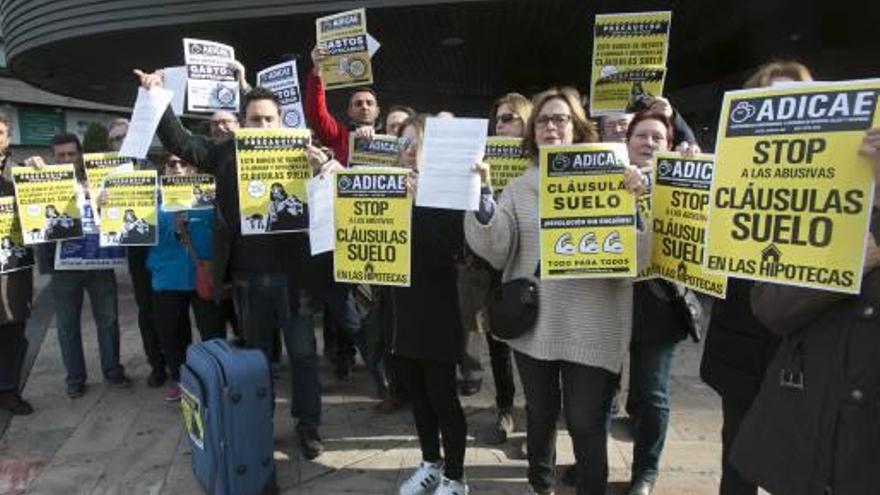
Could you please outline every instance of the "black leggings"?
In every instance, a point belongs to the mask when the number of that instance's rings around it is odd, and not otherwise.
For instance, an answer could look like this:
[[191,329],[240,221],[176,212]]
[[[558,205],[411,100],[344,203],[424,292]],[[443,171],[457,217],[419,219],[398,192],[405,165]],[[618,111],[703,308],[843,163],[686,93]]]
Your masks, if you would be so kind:
[[434,463],[441,460],[440,445],[440,437],[442,432],[443,450],[445,454],[445,476],[453,480],[462,480],[466,445],[467,427],[464,415],[457,392],[456,371],[456,363],[446,363],[412,359],[394,355],[393,363],[396,373],[410,398],[420,444],[424,461]]
[[222,321],[220,308],[211,301],[202,300],[192,291],[153,291],[152,304],[154,323],[159,331],[159,336],[171,375],[174,381],[179,381],[179,370],[185,359],[185,352],[192,340],[189,322],[189,307],[192,306],[200,336],[203,342],[214,338],[225,338],[226,332]]

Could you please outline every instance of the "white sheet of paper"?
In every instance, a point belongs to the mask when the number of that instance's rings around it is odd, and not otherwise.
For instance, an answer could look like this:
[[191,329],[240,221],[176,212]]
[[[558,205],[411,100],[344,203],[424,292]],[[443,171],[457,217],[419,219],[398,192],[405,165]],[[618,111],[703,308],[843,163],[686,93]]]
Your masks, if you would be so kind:
[[128,130],[119,152],[123,156],[145,159],[159,122],[173,96],[172,92],[163,88],[155,87],[148,91],[142,87],[138,87],[138,95],[134,107]]
[[430,207],[460,210],[477,210],[481,185],[479,177],[473,170],[474,165],[483,159],[487,138],[488,121],[484,119],[462,118],[428,118],[419,158],[419,175],[416,199],[416,205]]
[[367,33],[366,37],[369,56],[372,58],[381,46],[380,42],[374,38],[368,33]]
[[309,232],[311,251],[312,256],[325,252],[333,251],[335,246],[334,223],[334,193],[335,175],[313,177],[307,183],[308,206],[309,220]]
[[174,67],[168,67],[164,69],[164,85],[165,89],[172,91],[173,95],[171,102],[172,109],[176,115],[182,115],[184,111],[185,98],[187,85],[187,71],[186,66],[178,66]]

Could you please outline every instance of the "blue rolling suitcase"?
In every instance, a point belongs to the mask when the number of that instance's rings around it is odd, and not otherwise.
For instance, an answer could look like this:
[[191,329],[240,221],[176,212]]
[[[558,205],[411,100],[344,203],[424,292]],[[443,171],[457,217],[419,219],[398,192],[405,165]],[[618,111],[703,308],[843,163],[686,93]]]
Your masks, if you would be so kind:
[[262,351],[235,348],[221,338],[191,345],[187,351],[185,364],[181,366],[180,385],[182,390],[181,407],[192,452],[192,464],[194,476],[209,495],[255,495],[272,493],[276,490],[273,454],[273,394],[270,368]]

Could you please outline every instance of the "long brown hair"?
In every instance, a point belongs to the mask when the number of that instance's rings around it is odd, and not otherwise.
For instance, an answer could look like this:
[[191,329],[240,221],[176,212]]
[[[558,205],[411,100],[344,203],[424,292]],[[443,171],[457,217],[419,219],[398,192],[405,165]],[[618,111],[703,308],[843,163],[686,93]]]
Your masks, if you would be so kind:
[[542,108],[546,103],[554,99],[560,99],[568,105],[571,113],[574,133],[573,143],[598,142],[598,136],[595,126],[586,116],[584,109],[581,105],[581,97],[577,90],[571,87],[552,87],[535,95],[532,99],[533,111],[527,123],[523,144],[526,154],[532,157],[538,157],[538,148],[535,138],[536,119]]

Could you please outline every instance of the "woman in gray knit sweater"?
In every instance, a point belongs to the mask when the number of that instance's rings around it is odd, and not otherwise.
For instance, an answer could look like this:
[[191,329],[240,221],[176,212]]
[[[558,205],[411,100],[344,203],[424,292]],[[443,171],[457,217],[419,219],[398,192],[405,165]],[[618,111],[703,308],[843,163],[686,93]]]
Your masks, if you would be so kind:
[[[555,462],[556,422],[563,405],[578,467],[577,495],[604,495],[608,476],[606,443],[609,405],[630,337],[633,295],[631,279],[567,279],[540,281],[540,303],[538,321],[533,330],[507,342],[514,351],[527,403],[527,440],[529,467],[528,477],[532,494],[553,494]],[[465,231],[467,242],[475,252],[503,272],[503,280],[534,276],[539,259],[539,223],[538,218],[539,168],[535,166],[509,184],[496,205],[488,185],[489,168],[481,163],[478,167],[484,184],[480,210],[465,216]],[[553,88],[533,97],[534,111],[527,125],[524,147],[536,158],[539,146],[592,142],[598,140],[593,126],[586,118],[577,91],[571,88]],[[650,226],[642,222],[638,235],[638,259],[641,266],[650,259]],[[627,167],[625,185],[632,193],[643,193],[647,183],[636,167]]]

